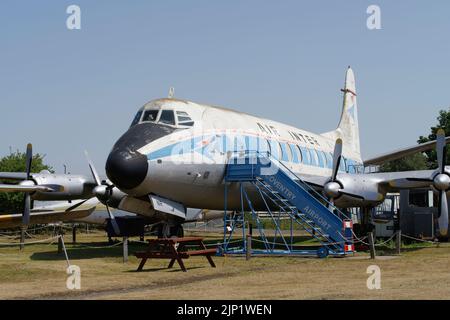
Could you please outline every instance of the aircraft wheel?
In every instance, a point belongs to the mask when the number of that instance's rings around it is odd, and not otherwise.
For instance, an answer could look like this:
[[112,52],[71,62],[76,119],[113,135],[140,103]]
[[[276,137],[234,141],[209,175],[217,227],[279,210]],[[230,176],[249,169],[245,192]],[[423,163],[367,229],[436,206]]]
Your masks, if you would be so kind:
[[184,237],[184,229],[182,225],[177,225],[170,228],[170,236],[173,237]]
[[317,256],[320,258],[325,258],[329,255],[328,248],[324,246],[320,247],[317,251]]

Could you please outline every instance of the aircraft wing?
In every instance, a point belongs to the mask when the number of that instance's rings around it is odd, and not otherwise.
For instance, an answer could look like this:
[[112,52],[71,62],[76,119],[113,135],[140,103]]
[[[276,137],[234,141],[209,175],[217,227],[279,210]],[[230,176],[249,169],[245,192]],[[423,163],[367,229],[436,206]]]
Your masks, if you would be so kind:
[[[30,225],[39,224],[44,224],[53,223],[61,221],[68,221],[83,218],[90,215],[95,209],[95,206],[88,209],[77,209],[69,211],[63,210],[58,211],[54,210],[48,211],[30,212]],[[20,227],[22,223],[22,214],[10,214],[8,215],[0,215],[0,229],[9,228]]]
[[[31,210],[30,217],[30,225],[53,223],[61,221],[69,221],[84,218],[90,215],[96,210],[102,210],[102,206],[100,206],[97,198],[90,198],[92,199],[75,201],[71,203],[65,201],[54,204],[37,207]],[[22,213],[16,214],[0,214],[0,229],[5,228],[9,228],[20,227],[22,223]]]
[[55,191],[54,189],[46,186],[32,185],[24,185],[4,184],[0,184],[0,192],[33,192],[37,191],[46,192],[51,192]]
[[[375,205],[380,203],[386,193],[391,192],[397,192],[403,189],[426,188],[430,188],[434,185],[433,178],[436,174],[436,170],[422,170],[418,171],[392,172],[379,173],[357,174],[339,173],[337,179],[341,187],[338,192],[340,196],[336,197],[336,205],[343,207],[356,207],[362,205]],[[326,177],[312,176],[301,175],[301,179],[315,189],[321,193],[324,189],[326,184],[330,179]]]
[[387,192],[396,192],[403,189],[425,188],[429,188],[433,183],[433,174],[437,173],[433,170],[418,170],[416,171],[395,172],[375,173],[365,175],[371,180],[377,182],[381,189],[383,189]]
[[[370,165],[379,165],[388,161],[399,159],[404,157],[418,152],[422,152],[434,149],[436,145],[436,140],[428,142],[409,147],[400,149],[387,153],[379,155],[375,157],[364,160],[363,162],[365,166]],[[450,137],[446,137],[444,142],[449,143],[450,141]]]

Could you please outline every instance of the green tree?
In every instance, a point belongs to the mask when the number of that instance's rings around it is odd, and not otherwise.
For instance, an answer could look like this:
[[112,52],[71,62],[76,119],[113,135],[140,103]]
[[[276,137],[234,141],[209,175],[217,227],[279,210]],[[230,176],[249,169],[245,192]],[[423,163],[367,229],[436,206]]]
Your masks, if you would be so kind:
[[[418,170],[437,169],[436,150],[431,150],[424,153],[419,153],[400,159],[389,161],[380,166],[380,171],[384,172],[403,171]],[[444,110],[440,110],[437,119],[437,125],[430,128],[431,133],[427,136],[420,136],[417,142],[419,143],[423,143],[436,140],[436,133],[440,128],[444,129],[446,136],[450,136],[450,108],[448,111]],[[446,155],[446,163],[450,165],[450,151]]]
[[399,159],[391,161],[385,163],[380,166],[380,171],[383,172],[410,171],[415,170],[424,170],[428,169],[427,160],[426,156],[420,152],[416,154]]
[[[419,137],[418,143],[422,143],[430,141],[436,140],[436,134],[438,129],[442,128],[445,132],[445,136],[450,136],[450,107],[448,111],[444,110],[440,110],[437,118],[438,124],[430,128],[431,132],[427,137],[423,136]],[[437,158],[435,149],[425,152],[427,159],[427,164],[429,169],[437,169]],[[447,152],[446,157],[446,164],[450,164],[450,152]]]
[[[26,172],[26,154],[18,151],[0,159],[0,172]],[[0,213],[18,213],[22,212],[24,198],[23,193],[0,193]],[[53,168],[45,164],[44,164],[43,160],[45,156],[38,154],[33,155],[32,163],[31,172],[37,173],[43,170],[47,170],[53,172]],[[0,179],[0,183],[14,183],[10,181],[1,181]]]

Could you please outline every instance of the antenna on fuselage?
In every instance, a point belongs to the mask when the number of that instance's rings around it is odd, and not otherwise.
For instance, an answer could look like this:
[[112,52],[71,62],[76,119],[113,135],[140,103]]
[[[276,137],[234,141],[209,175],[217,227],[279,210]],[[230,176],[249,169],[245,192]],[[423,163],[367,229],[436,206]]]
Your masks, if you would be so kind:
[[170,87],[169,89],[168,98],[171,99],[174,97],[174,93],[175,91],[174,87]]

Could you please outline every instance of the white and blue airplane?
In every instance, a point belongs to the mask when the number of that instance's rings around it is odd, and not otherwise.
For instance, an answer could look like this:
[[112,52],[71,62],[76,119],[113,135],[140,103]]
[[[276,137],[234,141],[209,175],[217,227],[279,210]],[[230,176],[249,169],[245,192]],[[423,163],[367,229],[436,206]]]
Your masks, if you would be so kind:
[[[400,189],[430,187],[439,192],[440,202],[439,228],[442,235],[446,235],[448,227],[448,209],[446,192],[450,189],[450,171],[445,166],[445,145],[448,140],[442,131],[438,132],[436,141],[414,146],[363,161],[360,146],[354,73],[349,66],[346,74],[341,118],[337,128],[330,132],[316,134],[288,125],[225,108],[172,98],[152,100],[138,110],[129,128],[115,143],[107,159],[105,168],[108,179],[101,181],[93,165],[89,162],[93,177],[41,174],[15,175],[11,173],[0,173],[0,179],[12,178],[25,180],[14,189],[9,185],[0,185],[0,190],[23,191],[35,200],[85,199],[95,196],[106,205],[146,217],[155,222],[163,222],[166,235],[177,234],[185,221],[193,221],[186,208],[201,208],[220,211],[224,209],[224,180],[227,164],[239,154],[257,153],[268,154],[288,168],[305,182],[321,190],[326,197],[340,208],[356,207],[371,208],[381,203],[388,192],[394,192]],[[431,170],[385,173],[363,173],[365,165],[374,165],[435,147],[438,153],[439,169]],[[228,187],[227,208],[231,210],[240,210],[239,185],[231,183]],[[264,210],[265,206],[256,194],[253,198],[255,210]],[[23,225],[29,223],[29,209],[25,208]]]

